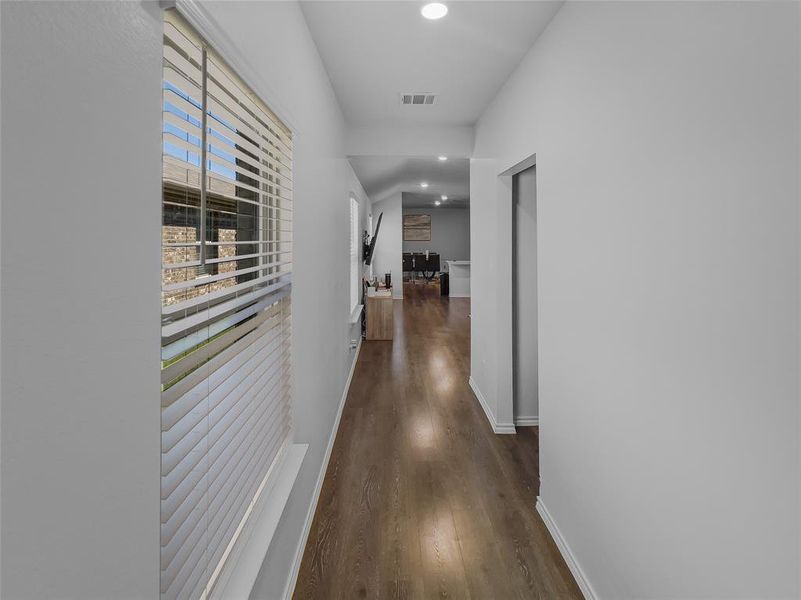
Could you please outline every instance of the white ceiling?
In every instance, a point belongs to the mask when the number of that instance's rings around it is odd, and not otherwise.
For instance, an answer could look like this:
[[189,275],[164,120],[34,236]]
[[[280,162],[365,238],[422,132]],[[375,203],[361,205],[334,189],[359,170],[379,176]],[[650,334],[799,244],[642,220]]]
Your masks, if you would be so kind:
[[[438,21],[428,21],[419,14],[424,2],[412,1],[311,0],[301,2],[303,11],[349,126],[407,124],[472,125],[503,84],[561,6],[561,2],[485,0],[471,1],[446,1],[450,13]],[[400,106],[399,92],[432,92],[439,95],[435,106]]]
[[[444,193],[449,199],[441,206],[467,206],[469,202],[469,159],[461,158],[450,158],[446,161],[440,161],[435,157],[356,156],[349,159],[356,175],[370,198],[375,202],[383,200],[397,193],[404,193],[404,207],[428,207]],[[425,189],[420,186],[421,181],[430,184]]]

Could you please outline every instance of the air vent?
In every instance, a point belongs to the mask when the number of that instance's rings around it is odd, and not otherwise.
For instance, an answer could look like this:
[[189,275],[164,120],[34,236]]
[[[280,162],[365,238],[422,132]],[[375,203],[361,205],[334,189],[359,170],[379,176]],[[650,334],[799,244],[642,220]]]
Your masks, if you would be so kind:
[[400,93],[400,101],[402,105],[433,105],[436,101],[436,94],[430,93],[416,93]]

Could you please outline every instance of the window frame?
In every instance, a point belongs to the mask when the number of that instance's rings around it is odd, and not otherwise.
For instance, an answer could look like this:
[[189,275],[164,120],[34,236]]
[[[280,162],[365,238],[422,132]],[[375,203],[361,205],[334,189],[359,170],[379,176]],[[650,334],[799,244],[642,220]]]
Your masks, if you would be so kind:
[[[164,11],[165,32],[162,97],[162,466],[160,598],[167,599],[197,591],[196,597],[218,597],[234,571],[241,572],[236,558],[246,541],[259,505],[287,502],[276,490],[283,472],[278,466],[298,454],[292,442],[291,319],[292,293],[293,133],[180,10],[173,8]],[[199,216],[165,219],[166,193],[174,188],[189,199],[179,210]],[[173,139],[188,150],[185,157],[164,144]],[[187,89],[194,98],[168,96],[174,89]],[[165,225],[175,230],[176,239],[165,240]],[[200,524],[206,519],[214,526],[206,532]],[[187,297],[173,298],[171,294],[187,292]],[[226,165],[226,170],[215,170],[214,164]],[[225,479],[235,468],[239,476]],[[164,280],[174,272],[178,281]]]
[[349,314],[354,317],[362,304],[361,293],[361,263],[360,234],[361,230],[360,223],[360,203],[354,194],[349,194],[349,237],[350,241],[349,286],[350,291]]

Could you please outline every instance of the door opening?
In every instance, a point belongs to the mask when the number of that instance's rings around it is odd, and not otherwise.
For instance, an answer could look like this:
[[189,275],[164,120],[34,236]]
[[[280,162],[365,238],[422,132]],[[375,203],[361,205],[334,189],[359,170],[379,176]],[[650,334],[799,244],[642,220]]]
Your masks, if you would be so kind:
[[536,164],[512,176],[512,309],[513,413],[515,426],[530,426],[539,424],[538,351],[537,218]]

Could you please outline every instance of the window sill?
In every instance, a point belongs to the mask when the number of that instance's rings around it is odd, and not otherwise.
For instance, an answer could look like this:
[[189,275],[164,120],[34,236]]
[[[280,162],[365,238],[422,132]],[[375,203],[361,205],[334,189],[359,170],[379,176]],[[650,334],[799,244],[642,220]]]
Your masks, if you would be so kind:
[[233,552],[230,571],[225,574],[220,586],[211,592],[210,599],[241,600],[248,600],[265,557],[299,472],[309,444],[288,444],[276,474],[268,479],[268,487],[263,490],[257,507],[249,520],[248,531],[238,540]]
[[363,305],[359,303],[353,311],[350,316],[350,323],[353,324],[357,323],[361,315],[363,309]]

